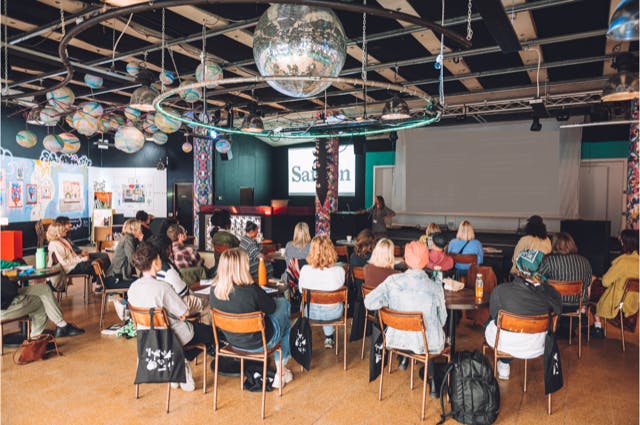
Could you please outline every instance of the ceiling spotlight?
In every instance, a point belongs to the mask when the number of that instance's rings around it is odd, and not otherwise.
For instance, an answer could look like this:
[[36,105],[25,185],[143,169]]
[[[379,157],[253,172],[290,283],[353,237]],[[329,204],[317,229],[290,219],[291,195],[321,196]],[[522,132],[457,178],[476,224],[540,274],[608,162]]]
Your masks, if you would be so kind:
[[534,131],[537,132],[541,131],[542,127],[539,117],[535,116],[534,115],[532,123],[530,127],[530,131]]
[[407,102],[396,95],[390,100],[386,102],[382,112],[381,119],[385,120],[389,120],[404,119],[410,118],[410,111]]
[[612,16],[607,33],[607,38],[622,41],[637,41],[639,36],[639,8],[637,0],[623,0],[617,7]]
[[150,112],[154,110],[153,101],[158,93],[150,87],[151,83],[154,79],[154,76],[147,69],[140,69],[137,79],[141,86],[134,90],[131,96],[129,107],[145,112]]
[[264,131],[264,125],[262,119],[258,115],[254,113],[250,113],[244,117],[241,128],[242,132],[243,131],[254,133],[260,133]]
[[615,58],[612,66],[618,70],[618,73],[610,77],[603,90],[601,100],[605,102],[631,100],[639,97],[639,88],[638,75],[634,70],[634,62],[637,61],[632,53],[627,52],[619,54]]
[[556,120],[560,122],[564,121],[568,121],[570,117],[570,113],[563,108],[563,109],[556,114]]

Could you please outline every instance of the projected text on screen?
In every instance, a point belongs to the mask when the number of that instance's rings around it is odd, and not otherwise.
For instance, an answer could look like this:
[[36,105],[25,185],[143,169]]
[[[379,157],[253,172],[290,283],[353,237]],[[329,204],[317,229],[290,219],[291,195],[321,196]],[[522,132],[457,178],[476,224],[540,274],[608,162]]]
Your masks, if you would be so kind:
[[[288,152],[288,192],[290,196],[301,195],[307,195],[311,196],[315,195],[315,185],[316,175],[314,169],[314,147],[306,148],[291,148]],[[340,147],[339,159],[338,188],[340,196],[355,196],[355,157],[353,145],[345,145]]]

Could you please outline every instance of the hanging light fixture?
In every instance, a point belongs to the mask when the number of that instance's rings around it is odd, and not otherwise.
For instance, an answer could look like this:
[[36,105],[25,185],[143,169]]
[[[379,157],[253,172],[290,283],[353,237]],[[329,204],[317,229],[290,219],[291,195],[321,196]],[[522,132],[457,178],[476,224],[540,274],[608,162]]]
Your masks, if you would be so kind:
[[632,53],[627,52],[619,54],[615,58],[612,66],[618,70],[617,74],[611,76],[604,88],[601,100],[605,102],[620,101],[625,101],[634,99],[639,97],[639,90],[638,73],[634,72],[634,62],[637,61]]
[[27,116],[26,121],[27,124],[36,125],[44,125],[44,123],[40,118],[40,113],[42,109],[41,107],[33,107],[29,112]]
[[255,113],[251,113],[246,115],[243,121],[241,128],[242,131],[250,132],[255,133],[260,133],[264,131],[264,125],[262,119]]
[[621,41],[637,41],[639,36],[639,8],[637,0],[622,0],[615,10],[612,16],[607,33],[608,38]]
[[152,73],[145,69],[141,69],[136,77],[141,86],[134,90],[131,97],[129,106],[140,111],[149,112],[154,110],[153,101],[158,94],[155,90],[150,87],[151,82],[155,79]]
[[534,132],[538,132],[541,131],[542,127],[539,117],[535,116],[534,116],[530,127],[530,131]]
[[386,120],[406,119],[411,117],[409,107],[406,101],[402,99],[396,95],[390,100],[386,102],[382,112],[381,119]]

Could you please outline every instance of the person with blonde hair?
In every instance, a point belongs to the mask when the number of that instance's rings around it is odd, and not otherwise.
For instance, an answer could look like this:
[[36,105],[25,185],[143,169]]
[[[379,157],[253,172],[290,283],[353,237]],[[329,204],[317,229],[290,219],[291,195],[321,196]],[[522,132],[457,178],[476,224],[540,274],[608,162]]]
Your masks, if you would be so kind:
[[[281,297],[274,299],[267,295],[254,281],[249,270],[249,256],[244,250],[237,248],[231,248],[221,254],[216,276],[210,295],[210,303],[211,307],[227,313],[240,314],[261,311],[265,313],[266,337],[268,350],[280,342],[282,350],[282,383],[280,379],[280,369],[276,373],[272,387],[279,388],[293,379],[293,373],[285,366],[290,358],[290,345],[289,341],[290,329],[290,304],[286,299]],[[223,332],[229,344],[245,351],[256,352],[262,351],[262,339],[260,333],[242,334]],[[279,368],[279,353],[275,352],[276,367]]]
[[118,279],[120,287],[128,287],[135,279],[135,268],[132,262],[133,255],[138,245],[143,239],[143,235],[141,223],[138,219],[129,219],[125,221],[122,230],[122,236],[116,247],[113,257],[111,266],[107,271],[107,276],[113,276]]
[[368,262],[363,269],[366,286],[376,286],[386,279],[390,275],[398,273],[398,271],[394,270],[395,259],[394,254],[394,244],[389,238],[382,238],[377,243]]
[[425,234],[421,236],[420,235],[419,241],[424,243],[427,244],[428,248],[431,250],[433,246],[432,241],[432,236],[436,233],[440,233],[441,231],[440,226],[439,228],[438,224],[432,222],[432,223],[429,224],[425,230]]
[[[459,225],[456,237],[449,242],[448,253],[453,254],[475,254],[477,257],[477,264],[480,265],[483,263],[483,248],[481,243],[475,237],[475,233],[472,225],[469,221],[464,220]],[[466,272],[469,268],[471,264],[464,264],[456,263],[455,266],[457,272]]]
[[287,265],[293,258],[300,260],[305,259],[308,254],[311,240],[308,223],[300,222],[296,224],[294,229],[293,240],[287,243],[285,249],[285,259]]
[[75,253],[71,244],[66,238],[68,232],[66,226],[57,222],[53,222],[47,229],[46,237],[49,243],[48,246],[49,255],[48,260],[48,268],[54,265],[54,256],[57,261],[66,275],[83,274],[90,275],[95,281],[95,274],[88,255],[79,255]]
[[[336,265],[337,259],[337,254],[333,245],[329,237],[325,235],[314,236],[311,242],[309,253],[306,259],[307,264],[301,269],[298,282],[300,293],[305,289],[319,291],[333,291],[342,287],[345,282],[345,273],[344,268],[340,265]],[[339,318],[343,313],[343,303],[324,305],[310,303],[309,308],[309,318],[316,320],[334,320]],[[326,349],[334,347],[334,334],[335,328],[332,326],[323,326],[323,330],[325,337],[324,345]]]

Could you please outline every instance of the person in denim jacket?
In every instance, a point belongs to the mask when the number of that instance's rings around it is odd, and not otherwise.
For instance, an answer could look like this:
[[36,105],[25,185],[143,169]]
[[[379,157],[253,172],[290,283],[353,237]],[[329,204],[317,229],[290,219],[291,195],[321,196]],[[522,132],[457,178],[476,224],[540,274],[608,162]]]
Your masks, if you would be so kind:
[[[443,288],[428,277],[423,269],[426,265],[428,260],[428,247],[423,243],[415,241],[405,245],[405,261],[409,269],[403,273],[390,276],[365,297],[365,307],[370,310],[377,310],[385,306],[400,311],[421,311],[424,317],[428,349],[429,353],[438,353],[443,350],[445,343],[445,334],[443,328],[447,315]],[[417,354],[421,354],[425,352],[422,336],[416,332],[410,332],[387,328],[385,332],[387,344],[390,347],[411,351]]]

